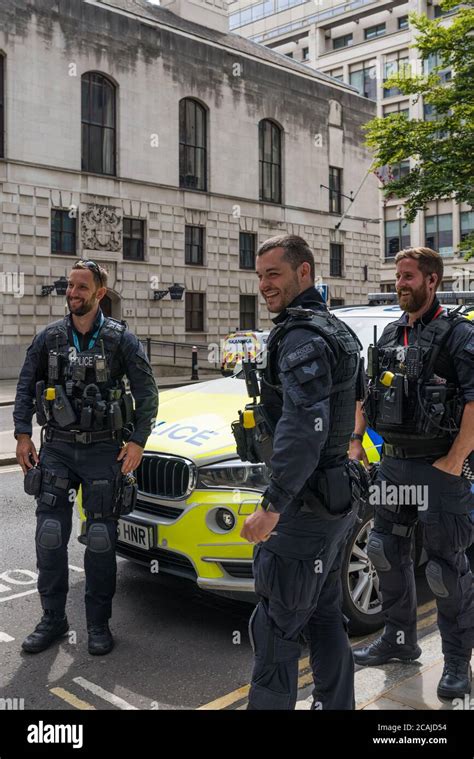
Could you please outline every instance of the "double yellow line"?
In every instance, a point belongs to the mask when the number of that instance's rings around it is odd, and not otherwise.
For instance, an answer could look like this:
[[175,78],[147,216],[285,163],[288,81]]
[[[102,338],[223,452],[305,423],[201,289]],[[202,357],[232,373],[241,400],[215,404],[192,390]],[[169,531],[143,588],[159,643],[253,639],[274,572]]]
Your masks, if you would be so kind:
[[[206,704],[198,707],[198,710],[223,710],[245,699],[248,695],[250,688],[250,683]],[[435,624],[436,620],[436,608],[435,601],[431,600],[418,608],[417,620],[417,630],[420,631]],[[309,661],[309,657],[304,657],[299,662],[299,668],[298,689],[301,689],[313,683],[313,676]],[[353,648],[357,647],[363,643],[372,641],[380,633],[375,633],[369,636],[352,639],[351,643]]]

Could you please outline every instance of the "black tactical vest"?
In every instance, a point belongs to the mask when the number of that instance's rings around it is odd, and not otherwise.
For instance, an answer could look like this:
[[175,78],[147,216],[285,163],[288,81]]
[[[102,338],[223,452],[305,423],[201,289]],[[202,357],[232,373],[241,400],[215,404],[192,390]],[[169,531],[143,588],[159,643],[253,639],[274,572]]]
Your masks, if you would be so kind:
[[330,396],[330,430],[325,444],[321,452],[318,470],[335,466],[346,458],[350,436],[354,428],[357,382],[360,366],[360,351],[362,347],[357,337],[346,324],[327,311],[316,311],[298,307],[287,309],[288,317],[271,331],[267,347],[267,364],[262,377],[261,400],[274,429],[282,414],[283,394],[278,372],[278,348],[284,336],[291,330],[304,328],[312,331],[325,340],[335,358],[334,368],[332,376],[333,384]]
[[[457,324],[467,320],[455,313],[441,315],[419,330],[415,345],[403,346],[399,344],[398,337],[399,324],[389,324],[377,344],[378,352],[377,374],[370,383],[364,409],[369,423],[390,445],[404,447],[418,446],[421,451],[437,452],[441,455],[448,450],[458,431],[464,405],[462,400],[455,367],[446,346],[446,340]],[[415,356],[418,347],[419,371],[417,380],[409,367],[410,348]],[[392,373],[395,377],[390,388],[381,381],[384,372]],[[387,413],[389,395],[393,395],[393,404],[398,406],[398,414]]]
[[60,426],[64,429],[92,430],[119,429],[133,421],[133,401],[125,383],[123,370],[118,354],[119,344],[126,327],[125,323],[105,316],[92,348],[78,352],[74,345],[70,344],[68,332],[69,318],[66,317],[46,327],[45,341],[48,352],[48,388],[61,386],[77,419],[66,426],[56,424],[54,418],[49,418],[48,425],[55,427]]

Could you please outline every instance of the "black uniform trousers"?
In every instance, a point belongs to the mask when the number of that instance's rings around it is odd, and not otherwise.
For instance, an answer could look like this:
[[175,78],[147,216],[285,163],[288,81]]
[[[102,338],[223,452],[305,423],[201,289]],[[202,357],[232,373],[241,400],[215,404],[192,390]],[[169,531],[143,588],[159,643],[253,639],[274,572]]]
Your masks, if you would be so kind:
[[310,511],[298,511],[282,515],[275,529],[276,535],[256,547],[254,559],[255,588],[260,600],[250,619],[249,632],[254,655],[254,666],[249,697],[248,709],[293,710],[297,701],[298,669],[302,640],[309,641],[310,660],[314,678],[313,709],[354,709],[354,666],[352,652],[347,633],[347,622],[342,613],[341,566],[346,542],[355,522],[355,514],[351,511],[341,519],[329,520],[316,516]]
[[474,499],[468,479],[445,473],[433,466],[427,459],[400,459],[384,456],[373,491],[375,498],[375,523],[368,542],[368,553],[378,572],[385,620],[384,638],[391,643],[415,645],[417,637],[416,623],[417,607],[413,560],[412,535],[418,518],[422,524],[424,547],[427,553],[426,577],[436,600],[443,655],[470,661],[474,640],[474,603],[473,578],[465,551],[474,539],[473,523],[470,514],[474,506]]
[[[68,543],[71,533],[74,501],[80,483],[82,487],[82,505],[84,509],[98,511],[97,494],[101,489],[101,500],[112,502],[117,476],[121,468],[121,462],[116,461],[120,446],[117,441],[107,441],[90,444],[53,442],[42,444],[40,452],[40,465],[42,472],[41,492],[37,500],[36,516],[37,520],[36,537],[37,566],[39,571],[38,588],[43,609],[64,613],[69,586],[68,579]],[[87,543],[84,562],[86,584],[85,591],[86,618],[88,625],[103,625],[111,616],[112,601],[116,585],[116,561],[115,550],[117,535],[117,519],[111,516],[87,518]],[[94,483],[103,481],[99,488]]]

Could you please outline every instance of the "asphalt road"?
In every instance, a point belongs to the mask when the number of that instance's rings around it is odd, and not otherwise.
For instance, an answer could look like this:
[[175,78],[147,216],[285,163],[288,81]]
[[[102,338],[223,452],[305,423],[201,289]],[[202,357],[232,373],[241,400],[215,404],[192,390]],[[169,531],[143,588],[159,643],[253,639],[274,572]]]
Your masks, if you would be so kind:
[[116,649],[106,657],[92,657],[87,653],[84,602],[83,546],[77,542],[78,522],[76,517],[69,546],[70,584],[67,612],[73,635],[41,654],[29,655],[20,650],[21,641],[34,627],[41,615],[39,598],[36,589],[36,563],[34,549],[34,499],[23,493],[21,473],[12,467],[0,468],[0,486],[2,509],[2,527],[0,539],[0,693],[3,698],[23,699],[23,709],[68,709],[72,708],[123,709],[195,709],[249,682],[252,658],[247,629],[251,607],[245,604],[223,600],[196,590],[194,584],[158,578],[147,570],[122,559],[118,560],[118,580],[111,626],[116,640]]

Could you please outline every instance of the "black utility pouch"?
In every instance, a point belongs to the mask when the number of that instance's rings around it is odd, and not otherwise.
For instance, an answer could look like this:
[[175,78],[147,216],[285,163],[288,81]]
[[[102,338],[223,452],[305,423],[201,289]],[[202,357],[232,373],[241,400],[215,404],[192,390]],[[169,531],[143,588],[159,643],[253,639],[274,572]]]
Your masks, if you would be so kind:
[[84,507],[87,513],[99,517],[104,517],[111,516],[113,512],[114,491],[112,483],[107,480],[94,480],[83,484],[83,496]]
[[[232,431],[236,444],[237,454],[242,461],[249,461],[248,455],[246,430],[243,427],[241,419],[234,421],[231,425]],[[239,412],[239,416],[242,416],[241,412]]]
[[340,466],[314,473],[309,480],[302,494],[305,502],[317,514],[327,519],[338,519],[352,510],[352,490],[348,471],[344,466]]
[[122,476],[122,491],[120,505],[120,515],[126,515],[131,513],[134,509],[136,504],[138,488],[136,478],[130,473]]
[[40,495],[41,489],[42,473],[40,467],[33,467],[28,470],[25,476],[24,481],[24,487],[25,493],[36,497]]

